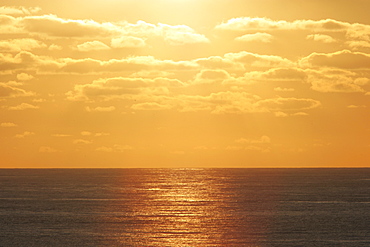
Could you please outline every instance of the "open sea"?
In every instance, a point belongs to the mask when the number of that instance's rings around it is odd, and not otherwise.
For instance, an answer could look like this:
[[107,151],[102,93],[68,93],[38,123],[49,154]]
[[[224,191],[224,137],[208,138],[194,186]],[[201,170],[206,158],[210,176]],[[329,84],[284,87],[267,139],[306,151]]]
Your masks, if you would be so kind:
[[370,246],[370,169],[318,169],[0,169],[0,247],[17,246],[216,246],[354,246]]

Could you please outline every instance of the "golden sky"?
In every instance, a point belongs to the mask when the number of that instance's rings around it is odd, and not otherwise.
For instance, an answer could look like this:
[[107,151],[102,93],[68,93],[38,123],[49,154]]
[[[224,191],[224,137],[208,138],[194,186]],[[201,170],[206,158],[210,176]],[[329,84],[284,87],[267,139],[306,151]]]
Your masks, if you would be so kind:
[[72,1],[28,0],[1,0],[0,12],[0,167],[9,168],[138,167],[369,167],[370,161],[370,20],[368,13],[370,1],[364,0],[91,0]]

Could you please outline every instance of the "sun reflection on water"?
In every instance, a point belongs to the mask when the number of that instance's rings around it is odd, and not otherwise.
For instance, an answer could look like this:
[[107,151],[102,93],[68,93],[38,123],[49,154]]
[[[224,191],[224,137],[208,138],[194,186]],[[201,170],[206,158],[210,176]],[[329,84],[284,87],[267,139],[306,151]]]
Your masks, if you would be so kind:
[[[235,186],[241,182],[236,183],[216,169],[192,170],[169,169],[159,170],[150,170],[145,174],[124,176],[121,181],[124,190],[118,195],[123,199],[112,204],[108,210],[115,211],[117,216],[109,218],[110,223],[120,224],[120,228],[112,226],[108,227],[118,235],[120,234],[121,244],[125,246],[207,246],[257,246],[267,229],[267,223],[269,208],[272,204],[272,200],[268,198],[268,193],[261,191],[257,195],[255,191],[247,187],[240,188]],[[254,201],[258,203],[258,209],[252,209]],[[126,189],[127,184],[132,186]],[[248,203],[244,204],[243,200]]]

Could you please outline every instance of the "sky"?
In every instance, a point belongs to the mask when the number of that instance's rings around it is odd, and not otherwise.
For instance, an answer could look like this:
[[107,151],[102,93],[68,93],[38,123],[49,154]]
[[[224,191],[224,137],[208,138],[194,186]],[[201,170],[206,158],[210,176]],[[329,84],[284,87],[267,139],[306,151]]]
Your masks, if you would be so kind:
[[0,0],[0,168],[82,168],[175,167],[370,167],[370,19],[368,13],[370,1],[364,0],[100,0],[59,1],[38,0]]

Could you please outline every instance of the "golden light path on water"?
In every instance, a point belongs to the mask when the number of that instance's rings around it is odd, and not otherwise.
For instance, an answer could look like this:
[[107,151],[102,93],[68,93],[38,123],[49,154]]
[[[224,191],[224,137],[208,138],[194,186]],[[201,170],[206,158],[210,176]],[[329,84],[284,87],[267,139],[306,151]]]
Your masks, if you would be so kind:
[[[107,209],[110,213],[105,221],[113,224],[106,224],[106,236],[112,235],[116,239],[120,239],[120,244],[132,246],[232,246],[238,245],[249,246],[257,246],[260,241],[265,239],[276,198],[270,193],[268,188],[255,188],[256,182],[258,187],[258,177],[252,177],[244,182],[254,184],[250,187],[238,180],[237,174],[233,174],[232,178],[219,170],[205,169],[183,169],[159,170],[148,170],[146,174],[141,171],[140,176],[131,176],[121,178],[119,187],[116,188],[116,197],[122,199],[111,203]],[[132,187],[127,187],[128,183]]]

